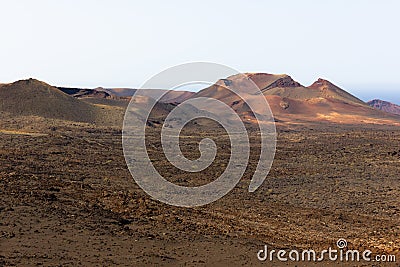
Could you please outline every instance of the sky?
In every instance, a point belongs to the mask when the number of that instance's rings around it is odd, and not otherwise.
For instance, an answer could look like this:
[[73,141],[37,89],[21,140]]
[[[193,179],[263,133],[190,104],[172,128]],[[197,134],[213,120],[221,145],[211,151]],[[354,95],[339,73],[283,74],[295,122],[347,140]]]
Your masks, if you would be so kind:
[[319,77],[327,79],[364,100],[379,98],[400,104],[400,37],[399,33],[400,19],[400,1],[356,1],[335,0],[273,1],[252,0],[248,1],[225,0],[181,1],[174,0],[164,1],[88,1],[60,0],[56,1],[0,0],[0,82],[8,82],[31,77],[59,86],[80,87],[139,87],[149,78],[167,68],[178,64],[197,61],[213,62],[226,65],[242,72],[286,73],[303,85],[309,85]]

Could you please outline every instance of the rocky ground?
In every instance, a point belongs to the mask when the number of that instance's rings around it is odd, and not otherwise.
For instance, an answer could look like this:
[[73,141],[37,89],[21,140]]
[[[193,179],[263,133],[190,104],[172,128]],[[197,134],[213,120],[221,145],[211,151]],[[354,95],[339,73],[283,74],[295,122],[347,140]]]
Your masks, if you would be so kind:
[[[400,261],[400,129],[387,127],[377,129],[354,127],[337,127],[279,131],[276,157],[270,173],[262,186],[253,194],[246,191],[257,160],[257,153],[253,153],[248,170],[236,188],[220,200],[200,208],[177,208],[153,200],[136,185],[126,166],[122,150],[120,129],[109,127],[97,127],[88,124],[51,122],[36,119],[34,129],[26,122],[23,127],[13,127],[22,123],[3,122],[0,136],[0,266],[29,266],[34,265],[57,266],[81,265],[90,266],[142,266],[149,265],[192,266],[197,265],[210,266],[273,265],[268,262],[258,262],[256,254],[265,244],[275,249],[308,249],[321,250],[336,246],[336,239],[345,238],[352,249],[368,249],[381,254],[396,254]],[[175,182],[188,185],[204,184],[216,178],[226,164],[230,152],[226,136],[217,131],[206,134],[188,130],[185,134],[194,137],[185,139],[183,151],[189,158],[199,156],[195,147],[200,135],[214,138],[220,148],[218,160],[203,173],[190,175],[174,171],[159,152],[157,131],[150,129],[148,145],[150,156],[158,170]],[[375,263],[353,262],[347,266],[390,266]],[[309,264],[275,262],[273,266],[309,266]],[[339,266],[344,263],[325,262],[320,266],[331,265]],[[257,145],[254,141],[252,148],[257,152]]]

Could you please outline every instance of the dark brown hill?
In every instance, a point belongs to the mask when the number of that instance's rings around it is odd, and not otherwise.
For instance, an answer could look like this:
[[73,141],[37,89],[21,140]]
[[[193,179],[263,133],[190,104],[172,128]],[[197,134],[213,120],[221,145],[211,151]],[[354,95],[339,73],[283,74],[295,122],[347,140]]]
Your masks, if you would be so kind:
[[14,115],[36,116],[48,118],[67,120],[73,121],[94,123],[96,120],[98,108],[88,103],[83,102],[68,95],[62,92],[56,88],[38,80],[34,79],[28,79],[26,80],[21,80],[10,84],[6,84],[0,87],[0,111]]
[[[76,98],[97,98],[118,100],[129,101],[133,95],[137,92],[137,89],[123,88],[105,88],[99,87],[92,89],[78,88],[60,87],[56,87],[61,91]],[[180,103],[186,100],[192,96],[195,92],[185,91],[172,90],[160,89],[141,89],[142,93],[141,94],[149,96],[154,98],[154,96],[164,95],[160,100],[160,102],[165,103]]]

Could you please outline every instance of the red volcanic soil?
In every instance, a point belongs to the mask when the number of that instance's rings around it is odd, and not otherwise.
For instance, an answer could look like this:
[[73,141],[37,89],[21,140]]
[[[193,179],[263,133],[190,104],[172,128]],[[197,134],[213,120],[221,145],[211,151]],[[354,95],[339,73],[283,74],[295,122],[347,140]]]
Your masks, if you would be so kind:
[[275,117],[281,122],[296,123],[301,123],[302,121],[317,122],[330,122],[348,124],[361,124],[365,123],[370,124],[389,124],[400,125],[400,120],[382,112],[376,112],[368,107],[351,103],[347,103],[337,99],[331,98],[315,98],[304,100],[285,98],[278,96],[266,96],[266,97]]

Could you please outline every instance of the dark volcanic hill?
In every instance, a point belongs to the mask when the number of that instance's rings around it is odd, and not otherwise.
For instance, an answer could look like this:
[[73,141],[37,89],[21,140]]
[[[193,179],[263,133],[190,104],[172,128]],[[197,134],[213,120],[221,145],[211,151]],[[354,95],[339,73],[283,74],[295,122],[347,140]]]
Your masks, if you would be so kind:
[[37,116],[48,118],[58,119],[82,122],[95,122],[98,111],[98,108],[88,103],[83,102],[62,92],[56,88],[38,80],[34,79],[15,81],[14,83],[2,85],[0,88],[0,111],[14,115]]
[[[76,98],[97,98],[117,100],[122,100],[129,101],[134,94],[136,93],[137,89],[123,88],[105,88],[99,87],[92,89],[76,88],[60,87],[56,87],[61,91]],[[141,89],[142,93],[140,93],[150,97],[157,96],[161,94],[165,94],[160,100],[160,102],[165,103],[180,103],[191,97],[195,92],[173,90],[159,89]]]
[[76,88],[60,87],[56,87],[63,92],[76,98],[96,98],[111,99],[116,100],[125,99],[126,97],[118,95],[119,94],[114,93],[111,89],[107,89],[100,87],[99,87],[92,89]]
[[367,101],[368,105],[372,107],[383,111],[386,112],[398,115],[400,115],[400,106],[387,101],[379,100],[380,99],[375,99],[368,102]]

